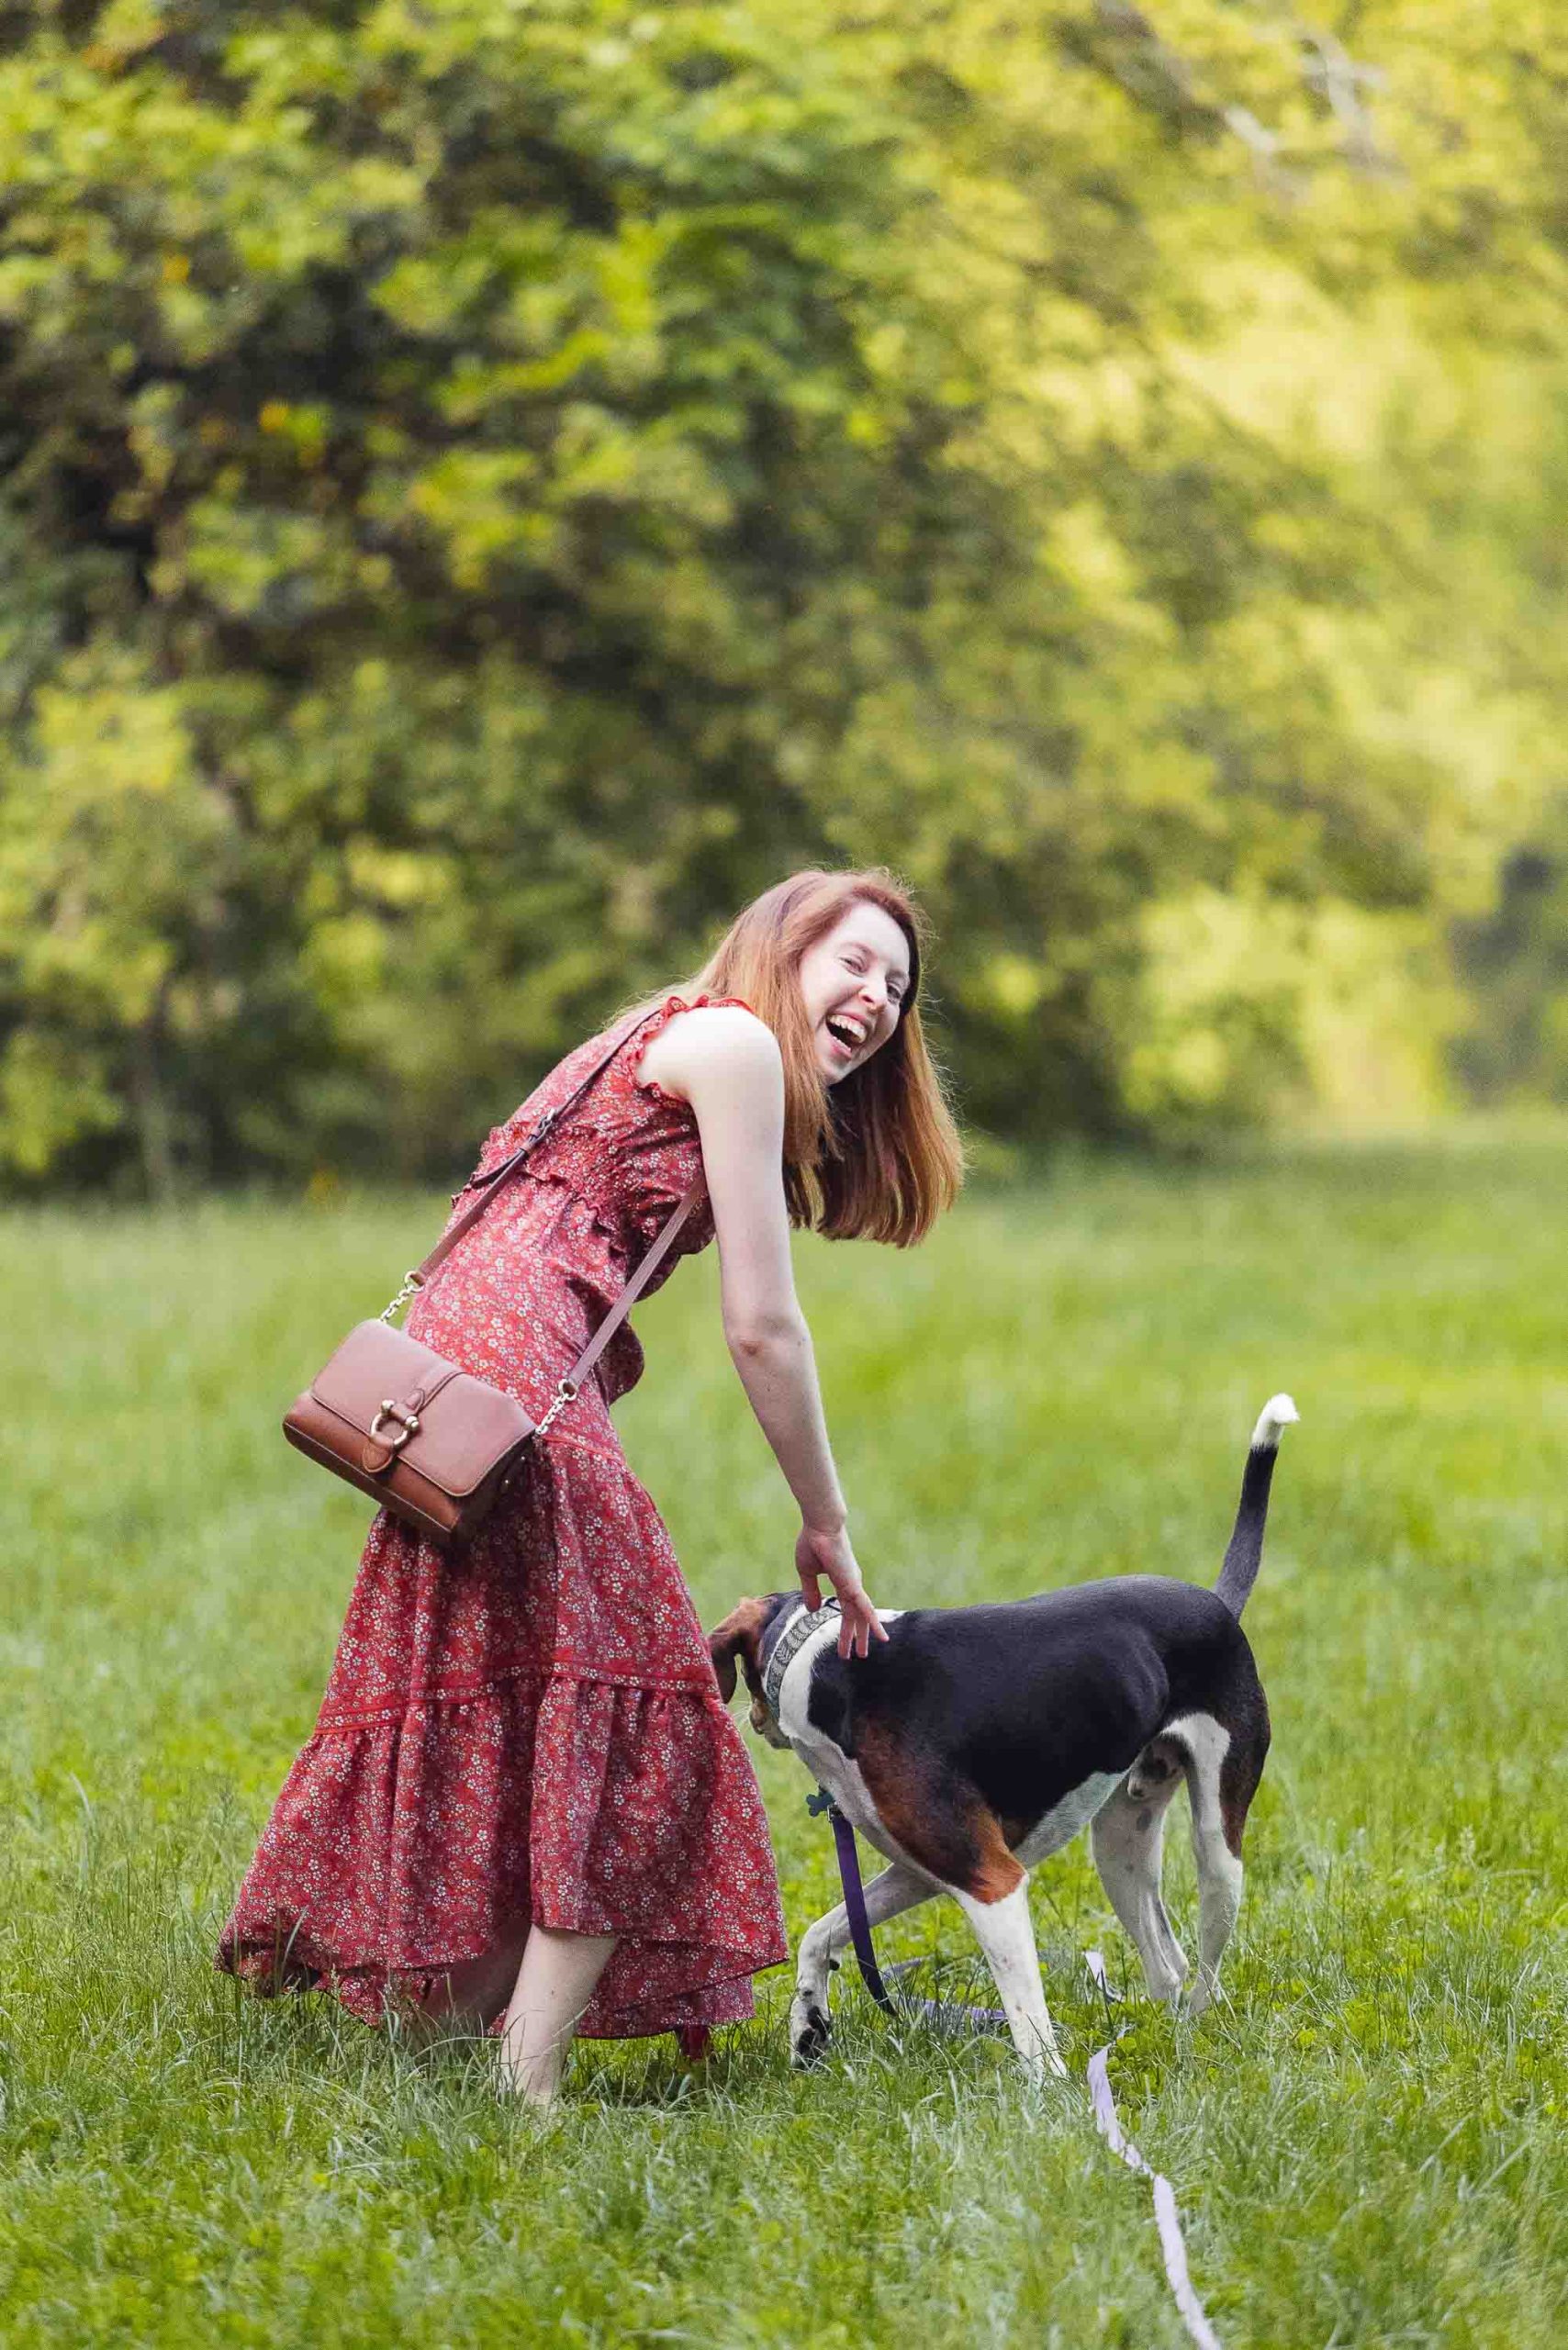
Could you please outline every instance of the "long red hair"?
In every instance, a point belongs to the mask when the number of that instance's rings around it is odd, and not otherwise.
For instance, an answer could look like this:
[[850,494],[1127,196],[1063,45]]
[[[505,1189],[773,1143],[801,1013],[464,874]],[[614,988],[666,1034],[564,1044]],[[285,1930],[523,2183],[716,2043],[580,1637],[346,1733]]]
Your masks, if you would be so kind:
[[[923,1033],[917,1001],[927,924],[913,899],[890,873],[876,868],[846,872],[801,870],[761,894],[738,914],[706,964],[679,991],[740,997],[768,1024],[781,1046],[785,1081],[784,1174],[790,1220],[833,1238],[867,1237],[907,1247],[924,1237],[939,1213],[954,1202],[964,1176],[962,1145]],[[821,1072],[798,977],[801,956],[857,903],[875,904],[900,924],[910,948],[910,978],[894,1032],[869,1060],[831,1087]]]

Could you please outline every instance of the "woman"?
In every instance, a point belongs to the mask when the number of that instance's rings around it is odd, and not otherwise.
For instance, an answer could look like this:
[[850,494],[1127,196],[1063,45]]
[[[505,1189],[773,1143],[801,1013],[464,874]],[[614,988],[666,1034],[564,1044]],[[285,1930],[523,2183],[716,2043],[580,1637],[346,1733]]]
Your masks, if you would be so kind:
[[[637,2036],[673,2028],[691,2051],[712,2025],[752,2014],[751,1975],[787,1957],[767,1823],[748,1757],[719,1696],[706,1645],[661,1518],[626,1466],[608,1407],[641,1376],[642,1348],[626,1325],[473,1541],[454,1554],[382,1512],[372,1527],[317,1728],[288,1774],[220,1942],[218,1963],[269,1990],[324,1986],[373,2023],[395,2005],[427,2018],[463,2017],[501,2034],[504,2077],[521,2097],[544,2105],[555,2095],[572,2035]],[[886,874],[802,872],[748,905],[690,985],[625,1018],[615,1058],[465,1236],[409,1314],[409,1334],[520,1399],[535,1419],[676,1203],[694,1181],[707,1189],[677,1241],[688,1255],[718,1232],[724,1330],[740,1378],[801,1511],[796,1568],[813,1607],[824,1576],[842,1602],[844,1653],[885,1636],[859,1575],[823,1420],[811,1343],[791,1284],[789,1223],[909,1245],[958,1192],[961,1154],[919,1026],[920,928],[912,902]],[[571,1053],[487,1143],[477,1172],[492,1167],[574,1090],[616,1031]]]

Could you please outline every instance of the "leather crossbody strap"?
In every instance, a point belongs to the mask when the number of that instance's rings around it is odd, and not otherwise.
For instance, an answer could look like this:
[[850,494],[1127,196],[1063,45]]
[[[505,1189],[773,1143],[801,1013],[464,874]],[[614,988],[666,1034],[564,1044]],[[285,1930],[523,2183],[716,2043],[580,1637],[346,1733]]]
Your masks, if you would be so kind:
[[[481,1194],[415,1270],[406,1274],[401,1290],[378,1318],[388,1322],[412,1292],[422,1288],[460,1241],[486,1212],[534,1150],[603,1074],[618,1053],[661,1007],[656,1007],[624,1026],[598,1061],[562,1102],[544,1114],[527,1136],[497,1166],[464,1187],[477,1189]],[[679,1230],[694,1206],[701,1186],[700,1181],[687,1190],[560,1387],[564,1399],[575,1394],[669,1251]]]
[[524,1139],[502,1160],[486,1174],[472,1179],[464,1188],[478,1190],[481,1195],[450,1229],[408,1279],[421,1287],[493,1203],[499,1192],[561,1121],[579,1102],[603,1074],[621,1049],[654,1013],[650,1012],[625,1027],[562,1102],[544,1113]]
[[694,1185],[685,1193],[622,1289],[610,1311],[567,1375],[563,1386],[575,1394],[594,1367],[604,1349],[669,1251],[679,1230],[694,1206],[700,1185]]

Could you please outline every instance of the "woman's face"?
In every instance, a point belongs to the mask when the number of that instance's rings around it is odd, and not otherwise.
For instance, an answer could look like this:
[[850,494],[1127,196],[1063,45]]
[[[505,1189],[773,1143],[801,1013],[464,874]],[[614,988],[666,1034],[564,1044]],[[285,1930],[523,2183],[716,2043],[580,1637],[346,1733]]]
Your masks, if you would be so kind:
[[880,905],[857,900],[828,932],[804,951],[798,968],[801,993],[812,1026],[819,1067],[830,1086],[868,1061],[893,1034],[910,983],[910,949],[902,928]]

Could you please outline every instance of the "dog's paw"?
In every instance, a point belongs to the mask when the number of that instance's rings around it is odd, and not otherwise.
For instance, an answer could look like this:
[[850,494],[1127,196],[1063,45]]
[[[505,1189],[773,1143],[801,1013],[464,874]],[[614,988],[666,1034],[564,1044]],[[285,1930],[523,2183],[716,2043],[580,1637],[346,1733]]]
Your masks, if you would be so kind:
[[831,2020],[825,2007],[809,1997],[798,1997],[792,2004],[790,2021],[791,2065],[796,2069],[807,2069],[819,2061],[831,2037]]
[[1145,1988],[1151,2001],[1177,2011],[1182,2006],[1186,1975],[1185,1963],[1177,1953],[1178,1964],[1162,1964],[1159,1958],[1144,1961]]
[[1048,2046],[1033,2050],[1023,2059],[1023,2068],[1025,2080],[1035,2088],[1042,2088],[1049,2082],[1069,2080],[1069,2069],[1054,2042]]

